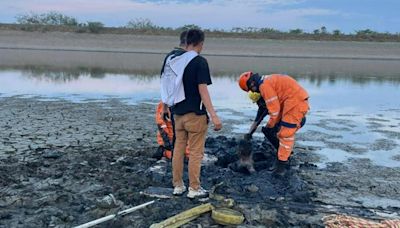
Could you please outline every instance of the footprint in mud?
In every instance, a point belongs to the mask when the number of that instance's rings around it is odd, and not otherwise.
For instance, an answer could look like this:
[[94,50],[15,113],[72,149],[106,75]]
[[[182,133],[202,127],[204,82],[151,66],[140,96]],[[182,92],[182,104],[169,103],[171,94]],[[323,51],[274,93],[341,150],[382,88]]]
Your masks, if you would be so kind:
[[400,140],[400,132],[393,131],[383,130],[372,130],[372,132],[375,132],[380,133],[384,135],[388,138],[390,138]]
[[374,143],[370,145],[369,149],[375,151],[381,150],[385,150],[386,151],[395,149],[399,145],[393,140],[383,138],[381,139],[376,139]]
[[339,114],[336,116],[345,117],[355,117],[360,116],[362,115],[356,114]]
[[373,122],[390,122],[390,120],[377,118],[369,117],[371,118],[366,118],[368,121]]
[[325,141],[326,146],[331,149],[338,149],[342,150],[351,154],[362,154],[368,152],[368,147],[359,147],[353,146],[356,144],[349,145],[351,144],[338,142]]
[[[337,119],[323,119],[325,120],[320,120],[317,125],[318,126],[324,129],[332,131],[350,131],[357,126],[354,121],[349,120]],[[333,125],[335,126],[332,126]]]
[[327,140],[328,139],[339,139],[344,138],[340,135],[337,135],[329,134],[313,130],[309,130],[305,132],[302,132],[302,139],[305,141],[316,141],[323,142]]
[[400,155],[396,155],[391,158],[396,161],[400,161]]
[[373,121],[371,121],[367,123],[367,126],[368,128],[373,130],[385,127],[386,126],[382,123]]

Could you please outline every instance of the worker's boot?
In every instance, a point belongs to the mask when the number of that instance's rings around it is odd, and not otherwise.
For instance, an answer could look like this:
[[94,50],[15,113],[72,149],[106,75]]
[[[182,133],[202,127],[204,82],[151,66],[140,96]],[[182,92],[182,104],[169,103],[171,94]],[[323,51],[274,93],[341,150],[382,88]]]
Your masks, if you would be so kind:
[[289,161],[281,161],[277,159],[276,162],[276,167],[272,172],[272,176],[277,177],[281,177],[285,176],[289,169],[290,168]]
[[275,171],[273,170],[277,169],[278,163],[278,159],[275,159],[273,163],[268,169],[268,171]]

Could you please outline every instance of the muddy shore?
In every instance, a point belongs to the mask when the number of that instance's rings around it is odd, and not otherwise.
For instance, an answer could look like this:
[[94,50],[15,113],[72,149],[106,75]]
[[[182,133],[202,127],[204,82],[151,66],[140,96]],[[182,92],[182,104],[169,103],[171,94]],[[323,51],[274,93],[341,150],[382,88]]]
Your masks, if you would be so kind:
[[[150,157],[157,150],[154,114],[156,101],[150,100],[129,104],[123,99],[82,100],[76,103],[58,98],[19,96],[5,96],[0,99],[0,227],[69,227],[78,225],[154,199],[140,193],[151,187],[171,187],[171,167],[169,162],[160,162]],[[216,194],[235,200],[234,208],[245,215],[244,227],[321,227],[323,216],[337,213],[378,220],[400,218],[400,169],[396,162],[392,167],[387,163],[400,160],[399,147],[400,110],[394,103],[386,111],[386,106],[368,107],[369,113],[349,113],[345,110],[337,114],[316,109],[310,115],[307,131],[301,131],[298,135],[289,178],[275,180],[266,169],[271,163],[272,147],[258,134],[253,141],[256,173],[250,175],[232,170],[230,165],[237,160],[236,147],[241,134],[235,133],[238,126],[250,126],[251,118],[236,110],[218,109],[224,124],[223,132],[209,131],[201,178],[205,188],[214,189]],[[400,43],[336,42],[224,39],[206,38],[205,52],[213,75],[236,76],[247,68],[262,73],[283,72],[299,77],[311,78],[316,80],[342,78],[353,80],[399,81]],[[163,56],[178,42],[176,37],[125,35],[23,32],[1,30],[0,35],[0,69],[27,70],[40,75],[47,71],[66,72],[77,78],[82,75],[81,69],[88,70],[92,78],[110,73],[125,73],[133,77],[157,75]],[[145,227],[202,203],[182,196],[158,200],[154,204],[131,214],[103,224],[97,227]],[[186,227],[220,227],[210,217],[209,213],[189,223]],[[322,148],[328,153],[346,153],[349,159],[330,161],[317,152]],[[117,206],[104,205],[103,198],[111,194],[115,197]],[[214,199],[209,199],[215,205],[222,203]]]
[[[2,119],[0,126],[0,227],[69,227],[81,224],[132,206],[155,199],[140,193],[150,187],[171,187],[170,162],[160,162],[150,157],[156,149],[154,118],[155,103],[149,102],[129,106],[117,98],[99,102],[73,103],[62,100],[54,101],[41,101],[34,98],[5,97],[0,99],[0,115]],[[291,176],[285,179],[274,179],[265,168],[270,165],[272,148],[262,137],[255,137],[253,144],[253,152],[258,154],[260,163],[256,167],[257,173],[250,175],[234,172],[226,165],[235,160],[237,140],[241,135],[232,133],[228,127],[222,132],[217,134],[210,131],[206,145],[206,158],[203,165],[202,174],[203,186],[208,189],[215,188],[215,193],[234,199],[236,209],[244,213],[246,220],[242,227],[289,226],[323,226],[321,218],[326,215],[338,213],[373,219],[399,218],[400,203],[398,199],[400,186],[400,169],[376,166],[367,159],[354,159],[349,163],[328,163],[324,169],[315,165],[319,158],[313,153],[314,147],[297,145],[291,166]],[[160,200],[152,205],[131,214],[103,224],[98,227],[144,227],[202,203],[182,197]],[[203,227],[220,227],[211,219],[208,213],[186,225],[191,227],[199,224]],[[101,205],[101,199],[113,193],[120,207],[106,208]],[[300,141],[313,135],[329,141],[329,137],[320,131],[300,135]],[[225,120],[224,125],[234,124],[235,120]],[[217,201],[210,199],[212,203],[218,205]]]

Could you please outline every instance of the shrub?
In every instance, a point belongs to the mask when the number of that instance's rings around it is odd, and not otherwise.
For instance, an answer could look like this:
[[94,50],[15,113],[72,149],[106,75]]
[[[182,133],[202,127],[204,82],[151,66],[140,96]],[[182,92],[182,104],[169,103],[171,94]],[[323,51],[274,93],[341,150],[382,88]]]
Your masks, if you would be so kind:
[[191,29],[201,29],[201,27],[197,25],[193,24],[187,24],[183,26],[182,26],[176,29],[182,31],[183,31]]
[[136,19],[129,21],[127,25],[126,24],[126,28],[134,29],[139,30],[145,30],[158,29],[159,27],[154,24],[150,19],[144,18],[136,18]]
[[290,32],[288,33],[293,34],[303,34],[304,33],[302,29],[293,29],[288,31]]
[[335,30],[333,30],[333,34],[334,36],[338,36],[342,35],[341,31],[337,29]]
[[31,13],[33,12],[21,15],[16,16],[17,22],[17,23],[22,24],[44,25],[58,25],[73,26],[77,26],[78,22],[75,18],[67,16],[57,12],[50,12],[42,14],[38,14],[34,13]]
[[87,22],[87,26],[90,32],[93,33],[100,33],[98,32],[104,28],[104,24],[100,22]]
[[271,28],[262,28],[258,31],[262,33],[274,34],[281,33],[281,31]]

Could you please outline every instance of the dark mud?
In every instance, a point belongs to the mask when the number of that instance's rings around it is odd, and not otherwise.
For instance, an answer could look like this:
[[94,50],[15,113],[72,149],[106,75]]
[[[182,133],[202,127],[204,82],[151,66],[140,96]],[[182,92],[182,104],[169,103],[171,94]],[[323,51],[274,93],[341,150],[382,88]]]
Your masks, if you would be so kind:
[[[154,118],[155,104],[127,105],[118,100],[111,99],[104,102],[72,103],[60,100],[47,102],[31,99],[14,98],[0,98],[0,141],[0,227],[69,227],[78,225],[154,199],[140,193],[150,186],[171,188],[171,162],[158,161],[150,157],[156,150]],[[321,217],[334,213],[341,213],[371,218],[396,217],[400,207],[399,197],[400,177],[398,169],[373,166],[368,159],[354,159],[351,164],[329,163],[326,169],[321,169],[314,164],[315,157],[312,153],[312,147],[296,147],[291,161],[289,174],[283,178],[274,178],[267,169],[272,164],[275,151],[263,138],[252,139],[252,159],[256,171],[252,174],[234,168],[240,158],[237,152],[239,135],[223,131],[223,136],[212,133],[206,142],[206,152],[201,175],[203,188],[213,190],[213,194],[233,199],[235,203],[234,208],[244,213],[245,219],[244,227],[259,226],[322,226]],[[182,196],[157,200],[154,204],[126,216],[105,223],[97,227],[145,227],[202,203],[197,200],[190,200]],[[207,213],[186,225],[190,227],[200,224],[204,227],[218,227]],[[112,193],[117,203],[107,206],[102,199]],[[330,136],[318,132],[310,132],[322,140]],[[221,203],[214,198],[207,199],[216,205]]]

